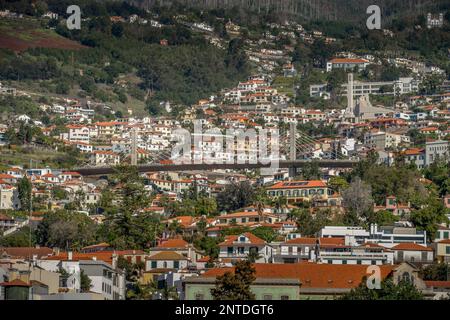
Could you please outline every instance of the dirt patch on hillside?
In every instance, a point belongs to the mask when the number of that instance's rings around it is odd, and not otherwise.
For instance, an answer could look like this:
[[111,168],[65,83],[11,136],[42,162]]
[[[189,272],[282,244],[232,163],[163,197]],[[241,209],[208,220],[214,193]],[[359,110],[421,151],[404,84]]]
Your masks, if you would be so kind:
[[52,48],[72,50],[77,50],[87,48],[79,43],[62,37],[53,37],[43,38],[43,37],[28,41],[22,40],[11,36],[5,35],[0,35],[0,48],[4,48],[9,49],[13,51],[18,52],[24,51],[30,48],[35,48],[39,47],[44,48]]

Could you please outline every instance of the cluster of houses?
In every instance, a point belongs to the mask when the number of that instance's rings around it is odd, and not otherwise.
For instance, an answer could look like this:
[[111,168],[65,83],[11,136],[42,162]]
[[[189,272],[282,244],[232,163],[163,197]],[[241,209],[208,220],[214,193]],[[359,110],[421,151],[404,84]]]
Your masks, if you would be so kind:
[[[86,247],[76,252],[42,247],[0,248],[0,299],[60,300],[64,299],[113,300],[125,299],[127,283],[125,270],[120,267],[120,259],[139,266],[138,281],[143,285],[152,283],[175,288],[179,299],[196,300],[212,299],[210,289],[214,287],[216,276],[233,269],[234,263],[253,255],[255,260],[256,279],[250,287],[259,299],[271,300],[331,299],[349,291],[360,284],[370,273],[367,267],[379,267],[383,280],[392,275],[395,283],[403,279],[411,280],[429,299],[438,299],[449,293],[450,281],[426,281],[421,278],[419,270],[435,261],[450,263],[450,229],[441,225],[431,244],[427,243],[427,233],[404,225],[386,227],[371,225],[370,231],[359,227],[328,226],[323,228],[316,237],[304,237],[295,232],[295,224],[287,220],[280,222],[280,214],[267,213],[251,215],[255,211],[245,211],[240,213],[221,216],[215,221],[208,219],[208,223],[220,222],[221,226],[275,226],[278,233],[277,239],[269,243],[250,232],[226,236],[218,243],[219,255],[215,261],[181,238],[174,237],[160,239],[157,245],[147,250],[116,250],[106,243],[102,243]],[[180,222],[183,232],[190,233],[199,220],[189,216],[175,218]],[[90,278],[90,289],[82,286],[82,276]],[[155,292],[153,299],[161,298],[160,293]]]

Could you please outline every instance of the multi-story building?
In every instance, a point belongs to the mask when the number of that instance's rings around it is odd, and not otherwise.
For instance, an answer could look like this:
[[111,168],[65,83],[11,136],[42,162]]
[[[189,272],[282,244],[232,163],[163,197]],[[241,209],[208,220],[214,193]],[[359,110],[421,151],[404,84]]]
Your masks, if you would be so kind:
[[415,228],[399,226],[382,226],[380,227],[376,224],[371,224],[369,232],[361,227],[329,226],[322,228],[318,235],[321,237],[337,238],[342,237],[353,237],[357,243],[363,244],[367,242],[376,243],[388,248],[390,248],[401,243],[414,243],[423,245],[427,243],[426,231],[418,230]]
[[274,185],[267,188],[267,192],[268,196],[275,198],[279,197],[283,197],[287,198],[288,202],[295,203],[295,202],[310,201],[314,199],[327,199],[331,192],[326,183],[320,180],[312,180],[308,181],[285,181],[279,182]]
[[355,68],[359,71],[363,70],[369,65],[369,61],[365,59],[340,58],[335,58],[327,62],[326,71],[329,72],[333,70],[334,69],[340,69],[349,70],[353,71]]
[[0,184],[0,210],[4,210],[17,209],[20,207],[20,202],[18,198],[18,193],[16,188],[10,185],[4,185]]
[[431,164],[438,159],[442,159],[446,160],[450,159],[450,143],[447,141],[442,140],[438,140],[436,141],[427,141],[425,145],[425,165],[427,166]]
[[374,131],[370,131],[364,134],[364,143],[367,147],[371,148],[375,148],[377,150],[384,150],[387,148],[396,148],[401,145],[408,145],[410,142],[410,137],[407,135],[392,133],[375,130]]

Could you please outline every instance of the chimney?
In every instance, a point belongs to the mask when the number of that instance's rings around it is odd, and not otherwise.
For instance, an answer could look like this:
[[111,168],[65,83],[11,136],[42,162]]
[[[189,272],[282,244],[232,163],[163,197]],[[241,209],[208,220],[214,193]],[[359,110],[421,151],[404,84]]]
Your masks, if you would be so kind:
[[115,254],[112,254],[112,267],[113,269],[117,269],[117,266],[118,258],[117,254],[113,253]]
[[68,259],[70,262],[73,258],[73,252],[72,251],[68,251]]

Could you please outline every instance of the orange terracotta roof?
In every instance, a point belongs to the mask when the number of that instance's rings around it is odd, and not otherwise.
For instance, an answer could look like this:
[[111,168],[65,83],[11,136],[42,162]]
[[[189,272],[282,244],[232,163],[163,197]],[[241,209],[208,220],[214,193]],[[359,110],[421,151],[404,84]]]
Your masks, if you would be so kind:
[[[116,252],[112,251],[98,251],[100,252],[85,253],[73,252],[72,255],[72,260],[70,260],[71,261],[90,260],[94,260],[103,261],[110,264],[112,263],[112,255]],[[58,255],[54,256],[47,257],[46,260],[54,260],[69,261],[69,260],[68,257],[68,253],[67,252],[63,252]]]
[[217,219],[226,218],[246,217],[256,217],[258,216],[258,212],[254,211],[249,211],[251,212],[239,212],[231,213],[223,215],[218,216]]
[[424,247],[424,246],[413,243],[401,243],[391,248],[392,250],[396,250],[415,251],[432,251],[432,249],[428,247]]
[[160,252],[147,258],[147,260],[188,260],[188,258],[173,251],[163,251],[161,252]]
[[435,287],[446,288],[450,288],[450,281],[424,281],[427,287]]
[[174,220],[178,222],[182,225],[186,227],[187,226],[191,226],[194,221],[194,217],[190,216],[177,216],[177,217],[169,219],[169,221],[173,221]]
[[[248,238],[250,242],[249,244],[256,245],[262,245],[266,243],[265,241],[254,235],[251,233],[247,232],[242,234],[244,236]],[[238,239],[241,235],[231,235],[225,237],[225,241],[224,241],[218,245],[220,246],[231,245],[235,244],[233,243],[238,240]]]
[[320,180],[310,180],[308,181],[283,181],[279,182],[272,186],[267,188],[268,190],[279,189],[295,189],[304,188],[323,187],[327,187],[326,183]]
[[31,256],[35,255],[39,258],[44,257],[51,255],[53,252],[52,248],[44,247],[37,248],[33,247],[2,247],[4,248],[0,248],[0,255],[4,253],[5,253],[9,256],[16,258],[27,258]]
[[10,217],[4,214],[0,213],[0,221],[7,221],[14,220],[14,218],[12,217]]
[[342,58],[335,58],[330,61],[330,62],[335,63],[368,63],[369,61],[364,59],[360,59]]
[[316,244],[317,240],[319,240],[321,246],[333,245],[342,246],[346,243],[344,238],[310,238],[302,237],[300,238],[295,238],[287,241],[285,244],[308,244],[312,245]]
[[[260,279],[299,279],[301,283],[301,288],[320,288],[324,289],[331,288],[348,289],[356,287],[361,283],[363,277],[367,276],[367,266],[361,265],[347,265],[325,264],[303,263],[297,264],[254,264],[256,271],[256,277]],[[215,268],[205,272],[201,277],[216,277],[223,274],[228,271],[233,272],[235,268]],[[380,265],[382,280],[391,274],[393,270],[396,266],[392,265]]]
[[404,155],[417,155],[422,153],[423,151],[424,153],[424,149],[420,148],[411,148],[409,149],[408,149],[404,151],[403,152]]
[[168,239],[168,240],[161,243],[156,247],[158,248],[187,248],[189,244],[185,240],[181,239]]
[[8,282],[6,282],[0,283],[0,286],[7,287],[17,286],[24,287],[29,287],[31,286],[27,283],[19,279],[15,279],[15,280]]
[[9,174],[1,174],[0,172],[0,179],[15,179],[15,177]]

